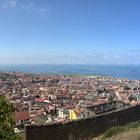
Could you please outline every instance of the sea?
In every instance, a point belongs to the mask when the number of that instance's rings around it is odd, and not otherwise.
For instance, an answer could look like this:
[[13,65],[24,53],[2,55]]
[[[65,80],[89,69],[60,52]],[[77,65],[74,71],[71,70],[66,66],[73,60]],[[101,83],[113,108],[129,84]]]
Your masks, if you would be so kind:
[[38,74],[60,74],[77,75],[89,75],[106,76],[118,78],[126,78],[132,80],[140,80],[140,65],[88,65],[70,64],[13,64],[15,65],[10,64],[8,65],[0,65],[0,71],[5,72],[20,72]]

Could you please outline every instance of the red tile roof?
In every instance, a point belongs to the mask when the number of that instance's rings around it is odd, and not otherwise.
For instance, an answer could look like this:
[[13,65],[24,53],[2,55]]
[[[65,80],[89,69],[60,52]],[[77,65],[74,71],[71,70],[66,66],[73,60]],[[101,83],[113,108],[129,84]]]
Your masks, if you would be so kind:
[[30,117],[30,116],[28,111],[25,111],[21,112],[14,112],[13,116],[14,114],[14,120],[16,121],[18,121],[21,120],[19,121],[23,120],[23,121],[31,118]]

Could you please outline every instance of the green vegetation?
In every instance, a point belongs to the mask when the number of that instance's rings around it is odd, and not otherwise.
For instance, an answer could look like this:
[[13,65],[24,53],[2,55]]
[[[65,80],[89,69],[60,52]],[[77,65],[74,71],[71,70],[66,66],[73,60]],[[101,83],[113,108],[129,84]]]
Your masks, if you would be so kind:
[[97,90],[99,94],[102,94],[103,92],[108,93],[109,91],[105,88],[103,89],[99,89]]
[[131,101],[135,100],[133,101],[137,101],[137,97],[133,95],[132,95],[127,98]]
[[126,87],[125,85],[124,90],[130,90],[131,88],[127,86]]
[[113,97],[111,96],[108,97],[108,102],[112,102],[113,101]]
[[14,125],[12,113],[12,105],[6,102],[4,98],[5,97],[0,96],[0,140],[20,140],[20,138],[16,133],[15,135],[14,129]]
[[121,126],[113,127],[109,129],[101,136],[101,140],[108,140],[108,139],[113,137],[114,136],[115,136],[124,132],[137,131],[138,130],[139,132],[140,128],[140,121],[136,121],[138,122],[134,122],[129,124],[125,126]]
[[116,135],[125,131],[125,128],[121,126],[117,126],[119,127],[115,127],[111,128],[104,133],[102,138],[103,140],[106,139],[110,138],[115,135]]
[[45,124],[48,119],[49,118],[45,115],[42,115],[37,118],[37,123],[41,125]]

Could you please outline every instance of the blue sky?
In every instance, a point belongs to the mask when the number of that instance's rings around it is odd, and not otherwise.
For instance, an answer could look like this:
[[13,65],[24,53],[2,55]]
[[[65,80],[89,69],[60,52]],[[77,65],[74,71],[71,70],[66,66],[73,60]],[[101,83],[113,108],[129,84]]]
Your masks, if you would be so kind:
[[71,64],[75,63],[82,64],[140,64],[140,7],[140,0],[0,0],[0,63],[8,64],[9,63],[53,63],[58,64],[63,63]]

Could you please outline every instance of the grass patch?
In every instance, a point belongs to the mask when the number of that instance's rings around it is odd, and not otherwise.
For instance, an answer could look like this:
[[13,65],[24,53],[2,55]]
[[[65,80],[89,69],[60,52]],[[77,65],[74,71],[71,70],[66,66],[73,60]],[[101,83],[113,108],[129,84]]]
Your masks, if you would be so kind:
[[109,138],[111,138],[111,137],[120,133],[125,132],[125,128],[121,126],[117,126],[119,127],[113,127],[106,131],[103,135],[102,140]]
[[113,127],[109,129],[102,135],[101,139],[103,140],[108,139],[114,136],[124,132],[129,131],[140,130],[140,121],[136,121],[138,122],[129,123],[128,125],[122,126]]
[[136,129],[140,127],[140,121],[135,121],[137,122],[130,123],[127,125],[125,126],[128,127],[130,129],[135,128],[136,128]]

